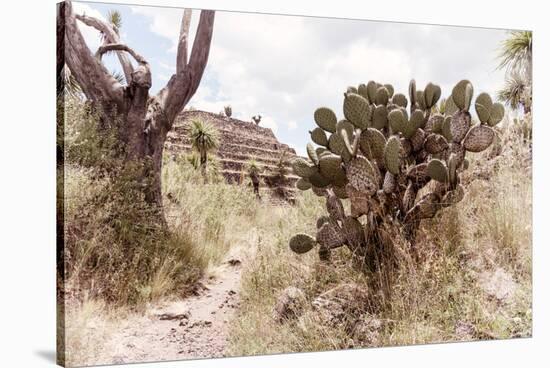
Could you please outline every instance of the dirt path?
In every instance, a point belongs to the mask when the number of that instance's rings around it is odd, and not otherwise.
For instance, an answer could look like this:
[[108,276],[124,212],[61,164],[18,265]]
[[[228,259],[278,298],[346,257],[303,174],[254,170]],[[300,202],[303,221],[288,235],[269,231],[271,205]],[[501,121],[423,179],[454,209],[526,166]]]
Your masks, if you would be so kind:
[[239,305],[239,294],[242,265],[251,255],[241,254],[236,255],[232,252],[221,266],[215,269],[212,275],[207,280],[203,280],[201,290],[197,295],[181,300],[162,304],[148,310],[146,314],[125,319],[111,336],[98,361],[114,363],[125,363],[219,357],[224,356],[229,336],[229,323]]

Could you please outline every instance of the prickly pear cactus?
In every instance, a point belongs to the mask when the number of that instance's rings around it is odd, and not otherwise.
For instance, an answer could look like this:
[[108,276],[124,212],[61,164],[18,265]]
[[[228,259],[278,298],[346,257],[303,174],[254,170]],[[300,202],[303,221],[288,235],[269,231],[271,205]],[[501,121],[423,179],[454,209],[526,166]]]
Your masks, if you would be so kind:
[[[465,197],[465,189],[460,182],[460,173],[467,169],[466,152],[476,153],[487,149],[496,137],[493,128],[504,117],[504,106],[494,103],[488,94],[482,92],[474,101],[474,88],[468,80],[461,80],[452,90],[452,95],[441,102],[443,114],[434,113],[441,95],[441,87],[429,82],[423,91],[418,89],[413,79],[409,85],[408,98],[403,94],[394,92],[393,86],[372,81],[355,87],[349,87],[344,95],[342,120],[338,120],[336,113],[324,106],[314,111],[314,120],[317,125],[310,133],[313,143],[307,145],[308,160],[299,158],[292,162],[294,173],[300,177],[296,185],[299,190],[311,190],[317,195],[325,197],[328,216],[323,216],[317,220],[317,233],[313,236],[299,233],[290,239],[290,248],[299,255],[317,247],[321,259],[329,260],[331,250],[346,245],[356,257],[362,257],[365,265],[373,265],[378,253],[392,245],[387,229],[392,228],[399,230],[413,244],[420,221],[435,216],[440,209],[456,204]],[[479,121],[475,124],[469,111],[472,103]],[[350,214],[346,213],[343,201],[350,201]]]

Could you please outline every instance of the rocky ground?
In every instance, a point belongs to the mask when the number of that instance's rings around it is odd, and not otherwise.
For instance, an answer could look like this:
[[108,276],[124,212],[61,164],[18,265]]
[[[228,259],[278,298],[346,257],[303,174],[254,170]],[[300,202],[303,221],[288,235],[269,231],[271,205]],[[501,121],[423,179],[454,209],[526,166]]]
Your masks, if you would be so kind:
[[229,258],[206,279],[200,285],[195,295],[181,300],[168,302],[152,307],[144,314],[129,317],[113,328],[114,333],[110,334],[109,339],[97,360],[99,362],[122,364],[126,363],[220,357],[224,356],[229,335],[228,325],[239,305],[239,294],[242,257],[234,257]]

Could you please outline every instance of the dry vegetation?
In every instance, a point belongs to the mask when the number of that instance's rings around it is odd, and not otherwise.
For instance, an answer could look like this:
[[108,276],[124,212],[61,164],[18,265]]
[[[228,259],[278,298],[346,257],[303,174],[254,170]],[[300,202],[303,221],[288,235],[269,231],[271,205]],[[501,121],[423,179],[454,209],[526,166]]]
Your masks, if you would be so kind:
[[[131,177],[120,176],[116,181],[103,174],[93,165],[98,156],[107,162],[90,129],[94,117],[79,107],[67,104],[67,120],[75,123],[66,129],[65,147],[68,153],[64,176],[65,224],[67,272],[65,290],[67,298],[66,323],[67,365],[92,364],[115,321],[124,319],[126,314],[143,311],[158,300],[185,296],[212,265],[217,265],[235,244],[257,249],[255,260],[246,265],[242,282],[242,300],[238,316],[232,323],[228,355],[243,355],[441,342],[448,341],[531,336],[531,154],[529,130],[524,123],[502,127],[500,145],[492,152],[470,159],[466,199],[422,225],[418,257],[413,257],[403,248],[399,256],[401,266],[376,276],[355,271],[344,248],[336,253],[329,267],[319,261],[316,254],[297,256],[288,249],[288,240],[295,232],[311,232],[315,227],[313,220],[324,211],[324,202],[309,191],[299,194],[295,205],[271,206],[257,201],[250,187],[230,185],[211,177],[208,185],[189,159],[166,159],[163,171],[163,192],[170,232],[161,231],[145,220],[151,215],[128,187]],[[309,303],[321,293],[341,284],[355,284],[367,289],[372,307],[359,318],[376,326],[363,333],[345,323],[328,325]],[[308,302],[300,318],[276,322],[271,315],[279,293],[290,285],[303,289]],[[125,211],[126,222],[111,222],[120,211]]]
[[[304,198],[282,218],[276,217],[273,225],[276,231],[262,241],[255,263],[250,266],[243,281],[246,295],[239,317],[235,320],[231,352],[236,355],[339,349],[370,346],[387,346],[466,340],[521,337],[531,336],[531,220],[532,206],[530,141],[523,139],[530,127],[507,126],[500,129],[501,143],[494,150],[472,160],[466,199],[423,224],[418,258],[405,251],[400,253],[401,268],[383,272],[380,278],[355,272],[343,248],[333,261],[336,266],[325,267],[315,254],[297,256],[288,250],[287,239],[296,231],[312,232],[315,228],[311,215],[304,216]],[[360,317],[368,327],[366,333],[344,323],[327,324],[309,303],[318,295],[338,285],[351,283],[364,287],[372,294],[368,297],[375,307]],[[296,286],[304,291],[308,302],[304,314],[295,319],[289,318],[281,324],[271,318],[273,307],[280,292],[288,286]],[[322,205],[308,209],[323,212]],[[484,178],[479,174],[488,173]]]

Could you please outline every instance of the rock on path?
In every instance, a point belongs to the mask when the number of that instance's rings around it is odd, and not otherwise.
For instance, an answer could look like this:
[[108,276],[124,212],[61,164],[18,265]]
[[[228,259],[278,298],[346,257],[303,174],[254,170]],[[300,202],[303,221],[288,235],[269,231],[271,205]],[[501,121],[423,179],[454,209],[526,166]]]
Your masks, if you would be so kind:
[[228,324],[239,305],[239,292],[241,271],[242,267],[239,259],[231,258],[222,265],[216,272],[216,276],[208,280],[203,281],[203,290],[196,295],[183,300],[167,303],[150,310],[144,315],[135,315],[124,320],[110,336],[105,348],[97,360],[97,364],[127,363],[221,357],[224,355],[229,335]]

